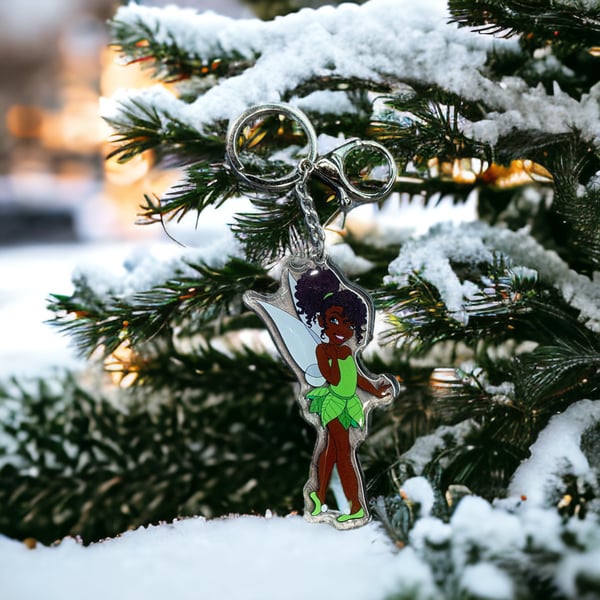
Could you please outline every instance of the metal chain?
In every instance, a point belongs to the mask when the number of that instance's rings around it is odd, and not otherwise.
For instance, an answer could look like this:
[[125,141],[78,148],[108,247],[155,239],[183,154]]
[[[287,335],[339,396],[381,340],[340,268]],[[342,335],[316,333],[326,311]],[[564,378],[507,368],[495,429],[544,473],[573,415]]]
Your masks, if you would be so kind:
[[309,240],[309,251],[310,257],[320,264],[325,261],[325,232],[322,226],[314,204],[314,201],[307,188],[307,181],[314,168],[314,163],[305,158],[300,164],[298,169],[302,176],[299,182],[295,184],[294,189],[299,202],[300,207],[303,213]]

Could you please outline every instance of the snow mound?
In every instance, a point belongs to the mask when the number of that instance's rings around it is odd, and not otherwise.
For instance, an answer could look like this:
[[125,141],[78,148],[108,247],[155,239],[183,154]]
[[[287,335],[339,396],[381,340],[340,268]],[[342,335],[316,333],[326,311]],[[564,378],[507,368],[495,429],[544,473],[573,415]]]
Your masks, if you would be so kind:
[[529,505],[544,506],[553,503],[552,498],[561,492],[563,475],[570,474],[581,477],[594,484],[597,477],[581,447],[581,438],[585,431],[600,422],[600,402],[591,400],[581,400],[568,407],[563,413],[555,415],[530,448],[531,454],[530,458],[523,462],[514,474],[508,491],[511,496],[526,496]]
[[28,549],[23,543],[0,536],[0,559],[2,578],[2,598],[9,600],[81,600],[104,600],[108,598],[134,600],[221,598],[229,600],[288,600],[331,597],[358,600],[381,599],[400,589],[431,591],[431,583],[428,569],[418,561],[410,549],[398,552],[380,527],[373,523],[361,528],[342,532],[328,526],[311,524],[298,516],[265,518],[249,516],[211,520],[198,517],[143,528],[85,547],[70,537],[57,546]]

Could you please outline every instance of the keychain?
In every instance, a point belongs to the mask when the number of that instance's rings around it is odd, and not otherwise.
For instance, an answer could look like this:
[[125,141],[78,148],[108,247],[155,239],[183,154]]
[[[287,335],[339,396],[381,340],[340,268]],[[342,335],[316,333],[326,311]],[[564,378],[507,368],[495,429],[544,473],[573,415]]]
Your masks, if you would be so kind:
[[[373,302],[366,292],[348,281],[326,255],[325,234],[307,186],[308,180],[313,174],[333,187],[341,210],[347,211],[357,204],[383,198],[391,191],[397,174],[395,162],[386,148],[374,142],[352,139],[323,157],[317,156],[317,136],[307,116],[299,110],[284,104],[267,104],[247,109],[228,129],[226,144],[228,164],[244,182],[257,190],[268,192],[293,191],[303,212],[308,233],[307,250],[300,255],[288,256],[282,266],[280,288],[273,294],[263,295],[248,290],[244,295],[244,301],[265,323],[281,355],[297,377],[300,387],[298,399],[303,417],[316,428],[317,436],[307,483],[304,488],[305,516],[309,521],[330,523],[341,530],[364,525],[370,519],[364,481],[358,457],[358,448],[367,435],[367,422],[370,409],[390,404],[401,390],[397,380],[389,375],[372,375],[362,365],[361,352],[372,338],[375,312]],[[289,143],[305,138],[307,142],[302,148],[304,156],[286,171],[267,176],[256,172],[261,157],[253,154],[270,124]],[[328,490],[336,470],[346,500],[335,510],[328,506]],[[280,148],[279,166],[291,164],[290,148]],[[375,167],[368,170],[368,161],[375,160]],[[286,119],[288,128],[287,136],[283,134]]]

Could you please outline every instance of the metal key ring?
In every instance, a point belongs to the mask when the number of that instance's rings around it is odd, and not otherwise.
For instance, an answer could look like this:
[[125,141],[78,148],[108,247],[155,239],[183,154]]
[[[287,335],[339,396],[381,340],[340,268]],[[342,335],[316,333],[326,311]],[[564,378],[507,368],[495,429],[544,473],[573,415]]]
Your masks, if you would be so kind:
[[[271,103],[249,108],[230,124],[226,138],[226,150],[229,163],[239,177],[254,188],[269,191],[286,191],[302,181],[310,171],[335,188],[342,210],[348,210],[354,203],[371,202],[385,198],[392,190],[397,176],[397,166],[390,152],[378,142],[351,139],[321,158],[317,156],[317,136],[315,130],[307,116],[300,110],[285,104]],[[246,166],[241,160],[239,152],[239,140],[243,138],[243,131],[251,122],[269,115],[278,115],[287,117],[298,124],[306,135],[308,144],[307,155],[288,173],[283,176],[270,178],[248,172]],[[370,189],[357,187],[349,178],[345,162],[356,151],[376,152],[384,159],[387,177],[376,186]]]
[[230,164],[240,178],[255,188],[274,191],[283,191],[289,189],[303,177],[303,171],[300,163],[287,174],[283,176],[271,178],[247,172],[246,167],[239,156],[239,140],[245,127],[255,120],[270,115],[283,115],[298,123],[306,135],[308,143],[307,155],[305,161],[313,164],[317,157],[317,135],[309,119],[303,112],[288,105],[273,103],[249,108],[230,124],[226,138],[226,152]]

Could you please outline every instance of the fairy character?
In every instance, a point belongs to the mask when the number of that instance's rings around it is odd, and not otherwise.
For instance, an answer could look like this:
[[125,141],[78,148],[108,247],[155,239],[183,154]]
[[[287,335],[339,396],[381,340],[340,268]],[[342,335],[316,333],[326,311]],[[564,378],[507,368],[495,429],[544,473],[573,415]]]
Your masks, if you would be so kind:
[[[372,407],[389,403],[398,390],[396,381],[385,374],[374,378],[360,365],[360,351],[371,339],[373,324],[373,307],[366,293],[346,281],[328,261],[319,265],[310,261],[300,264],[289,263],[283,273],[281,290],[272,296],[262,296],[251,291],[245,294],[245,302],[264,319],[281,353],[296,373],[302,388],[298,399],[305,418],[314,425],[318,433],[309,480],[304,488],[306,515],[310,520],[327,520],[342,529],[362,525],[369,518],[363,479],[357,455],[358,447],[365,437],[368,413]],[[330,511],[325,500],[335,466],[349,506],[349,512]]]
[[362,402],[357,393],[357,387],[377,398],[382,398],[390,392],[391,384],[376,385],[359,371],[352,348],[346,343],[354,337],[357,348],[361,345],[367,324],[367,306],[364,300],[357,292],[350,289],[340,289],[340,281],[331,269],[318,268],[307,272],[298,281],[295,294],[298,309],[309,325],[316,320],[322,330],[321,337],[326,339],[315,347],[318,367],[326,383],[305,395],[310,402],[309,412],[319,415],[321,424],[327,433],[325,447],[319,450],[316,462],[318,489],[311,491],[309,497],[314,505],[311,515],[316,516],[322,513],[333,469],[336,465],[351,512],[337,517],[338,522],[365,518],[366,508],[359,498],[362,481],[355,450],[350,439],[350,428],[363,428],[365,424],[365,413]]

